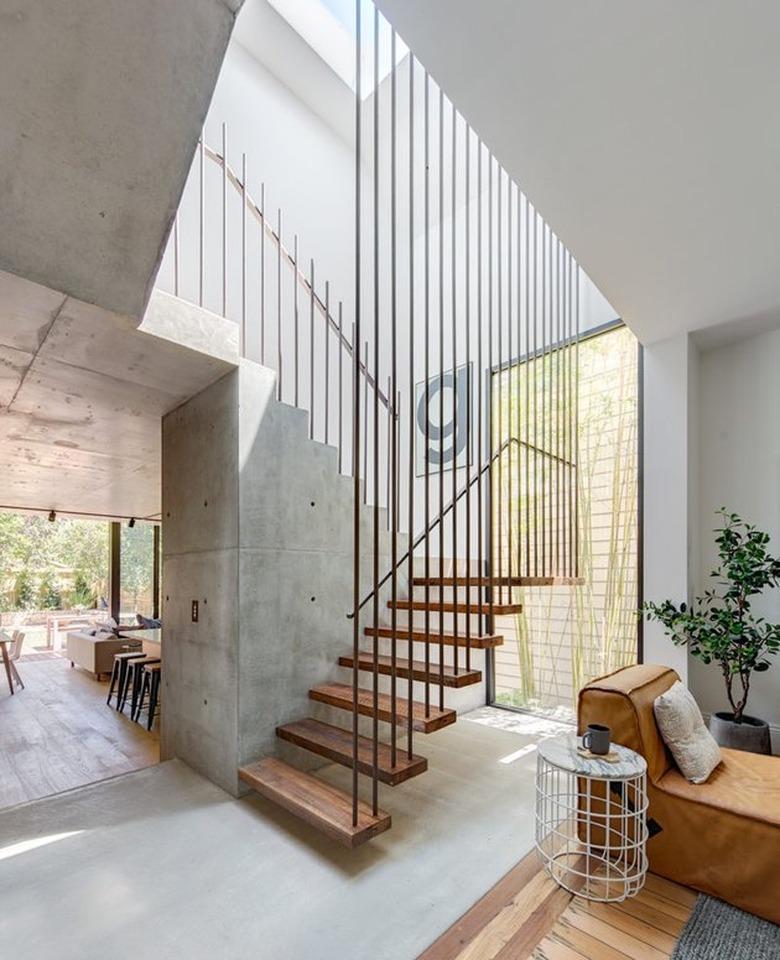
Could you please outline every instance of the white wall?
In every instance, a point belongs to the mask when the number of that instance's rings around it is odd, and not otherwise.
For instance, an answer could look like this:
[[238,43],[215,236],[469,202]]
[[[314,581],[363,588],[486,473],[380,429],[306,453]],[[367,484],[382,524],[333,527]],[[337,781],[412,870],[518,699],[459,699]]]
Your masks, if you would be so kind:
[[[689,428],[692,424],[689,409],[692,382],[695,378],[695,348],[686,334],[646,346],[644,355],[644,599],[657,602],[669,598],[677,602],[690,601],[692,588],[689,560],[693,521],[689,499],[689,454],[693,439]],[[644,662],[665,664],[675,669],[684,681],[688,678],[686,649],[674,646],[658,623],[646,623],[644,629]]]
[[[776,414],[780,407],[780,329],[705,352],[701,355],[699,392],[700,444],[700,476],[697,519],[700,531],[700,572],[706,575],[712,568],[717,556],[711,532],[717,521],[713,511],[724,505],[772,536],[770,549],[780,553],[780,433]],[[748,711],[774,724],[775,750],[780,744],[780,660],[768,673],[754,675]],[[715,666],[707,667],[692,659],[690,667],[691,685],[704,711],[728,708],[722,680]],[[772,622],[780,621],[780,590],[774,590],[755,600],[754,611]],[[705,586],[701,574],[696,588]]]

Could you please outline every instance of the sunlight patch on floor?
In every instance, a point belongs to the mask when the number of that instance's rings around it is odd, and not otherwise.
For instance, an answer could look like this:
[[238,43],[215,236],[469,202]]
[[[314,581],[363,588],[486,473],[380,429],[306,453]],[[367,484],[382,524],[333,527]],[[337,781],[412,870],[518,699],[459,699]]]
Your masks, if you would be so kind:
[[6,860],[16,856],[62,840],[83,833],[83,830],[76,830],[34,838],[8,845],[0,849],[0,861]]

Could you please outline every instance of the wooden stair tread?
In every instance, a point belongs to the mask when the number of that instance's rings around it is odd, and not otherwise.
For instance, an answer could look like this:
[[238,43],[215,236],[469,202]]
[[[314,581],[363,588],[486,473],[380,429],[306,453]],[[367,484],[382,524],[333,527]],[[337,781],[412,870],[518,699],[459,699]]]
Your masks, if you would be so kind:
[[[441,635],[433,629],[426,635],[425,630],[413,630],[412,635],[413,642],[423,643],[428,642],[441,645],[465,647],[467,645],[465,631],[456,637],[450,634]],[[504,640],[502,635],[481,635],[471,633],[470,642],[472,649],[483,649],[496,647],[502,645]],[[395,631],[390,627],[383,626],[376,629],[376,636],[384,638],[394,638],[409,641],[409,630],[402,627],[396,627]],[[368,636],[374,636],[374,627],[366,627],[364,633]]]
[[275,758],[266,757],[242,767],[238,771],[241,779],[259,793],[315,827],[333,839],[349,847],[355,847],[390,828],[391,816],[380,810],[375,817],[370,806],[360,801],[358,805],[358,824],[353,826],[353,802],[351,796],[313,776],[298,770]]
[[[425,703],[412,701],[412,716],[413,728],[418,732],[431,733],[455,722],[457,713],[451,709],[440,710],[431,705],[426,718]],[[309,697],[313,700],[351,711],[353,707],[353,690],[351,685],[336,683],[316,685],[309,690]],[[363,715],[374,716],[374,695],[372,690],[361,688],[358,691],[358,712]],[[392,722],[392,707],[390,695],[379,693],[378,698],[378,718],[386,722]],[[405,725],[408,719],[408,700],[396,696],[396,724]]]
[[484,615],[492,613],[496,615],[505,615],[521,613],[523,609],[523,605],[519,603],[508,603],[494,602],[492,605],[488,603],[475,603],[469,604],[465,602],[453,601],[438,602],[434,601],[427,602],[423,600],[399,600],[395,602],[391,600],[386,603],[388,607],[400,610],[428,611],[438,613],[466,613],[476,615]]
[[[447,687],[458,688],[479,683],[482,677],[481,671],[461,668],[455,674],[453,666],[445,663],[442,677],[440,676],[438,663],[431,663],[428,672],[424,661],[412,660],[411,669],[414,680],[425,682],[427,677],[430,683]],[[377,671],[383,675],[392,675],[392,657],[379,655],[377,659]],[[361,652],[357,662],[360,670],[373,671],[374,661],[372,652]],[[396,658],[396,676],[408,681],[410,660],[403,658]],[[352,655],[339,656],[339,665],[352,668],[355,660]]]
[[551,576],[471,577],[469,581],[463,575],[455,577],[413,577],[414,586],[451,587],[455,586],[490,587],[514,587],[547,586],[582,585],[585,581],[585,577],[565,576]]
[[[353,732],[312,718],[307,718],[277,727],[276,733],[278,737],[351,769],[353,764]],[[378,743],[378,779],[390,785],[395,785],[427,771],[427,758],[414,754],[410,760],[405,749],[398,747],[396,753],[396,764],[392,765],[392,752],[389,743]],[[371,776],[373,769],[373,741],[369,738],[360,736],[358,740],[358,768],[361,773]]]

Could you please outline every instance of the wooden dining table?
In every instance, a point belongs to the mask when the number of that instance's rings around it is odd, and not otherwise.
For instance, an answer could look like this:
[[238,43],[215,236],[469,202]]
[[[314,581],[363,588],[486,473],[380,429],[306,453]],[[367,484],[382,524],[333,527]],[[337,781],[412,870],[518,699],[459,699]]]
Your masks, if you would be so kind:
[[7,635],[4,631],[0,631],[0,651],[11,695],[15,694],[14,683],[24,690],[24,684],[13,661],[11,660],[8,649],[9,645],[13,643],[13,639]]

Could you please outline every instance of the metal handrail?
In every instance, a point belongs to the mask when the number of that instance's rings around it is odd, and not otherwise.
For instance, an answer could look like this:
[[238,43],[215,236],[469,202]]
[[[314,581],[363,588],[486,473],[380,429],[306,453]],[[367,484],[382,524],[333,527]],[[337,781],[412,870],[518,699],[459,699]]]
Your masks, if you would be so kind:
[[[514,444],[556,461],[571,469],[576,469],[576,463],[514,437],[506,439],[448,504],[413,540],[411,545],[377,584],[364,598],[359,605],[357,612],[361,610],[393,575],[394,571],[398,569],[408,560],[410,555],[443,520],[453,510],[456,503],[460,501],[491,466],[504,452],[507,448]],[[351,619],[356,615],[354,610],[347,615],[347,619]]]
[[[251,214],[280,252],[287,265],[293,270],[297,282],[303,289],[307,297],[312,298],[318,312],[327,322],[331,330],[336,336],[341,347],[352,360],[354,347],[345,334],[339,330],[339,326],[327,306],[314,289],[308,277],[304,274],[294,256],[285,245],[280,236],[265,216],[264,211],[245,188],[245,183],[237,173],[219,152],[201,140],[203,153],[220,168],[224,166],[227,180],[242,197]],[[358,356],[358,365],[368,387],[377,391],[379,400],[388,411],[391,407],[390,400],[378,385],[362,360]]]

